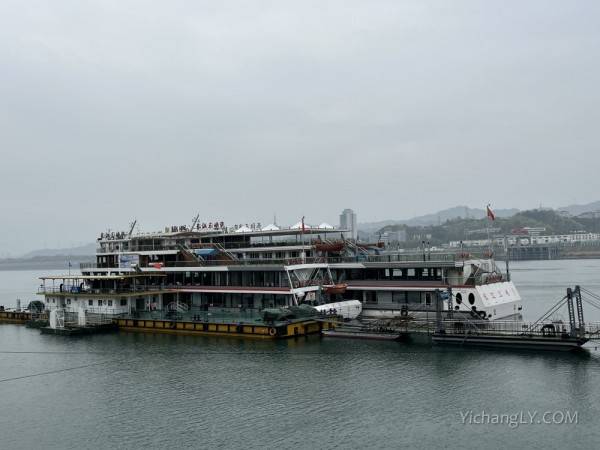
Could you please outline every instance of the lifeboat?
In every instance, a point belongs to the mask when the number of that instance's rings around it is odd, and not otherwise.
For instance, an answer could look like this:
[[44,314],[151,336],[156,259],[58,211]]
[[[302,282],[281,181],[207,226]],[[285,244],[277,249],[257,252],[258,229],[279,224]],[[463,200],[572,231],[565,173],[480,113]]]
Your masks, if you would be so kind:
[[325,288],[325,293],[331,295],[336,295],[345,293],[345,292],[347,288],[347,284],[343,283],[339,284],[336,284]]
[[316,243],[315,246],[316,250],[322,252],[338,252],[342,251],[344,247],[344,243],[342,242],[338,242],[340,243]]

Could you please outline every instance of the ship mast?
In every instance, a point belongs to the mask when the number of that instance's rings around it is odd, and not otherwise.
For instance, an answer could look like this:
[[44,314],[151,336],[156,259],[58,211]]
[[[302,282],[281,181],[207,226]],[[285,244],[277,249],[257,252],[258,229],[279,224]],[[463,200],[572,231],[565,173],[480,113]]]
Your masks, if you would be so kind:
[[195,226],[196,226],[199,220],[199,212],[194,218],[192,224],[190,228],[190,231],[193,231]]
[[133,219],[135,220],[131,223],[130,224],[130,229],[128,233],[128,237],[131,238],[135,227],[137,223],[137,219]]

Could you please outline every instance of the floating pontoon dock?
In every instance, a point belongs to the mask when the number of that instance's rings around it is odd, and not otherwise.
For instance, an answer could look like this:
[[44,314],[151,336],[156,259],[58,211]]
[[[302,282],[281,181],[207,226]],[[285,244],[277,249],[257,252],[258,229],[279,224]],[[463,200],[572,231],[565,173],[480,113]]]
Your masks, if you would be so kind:
[[[474,320],[463,314],[458,315],[453,319],[448,314],[442,320],[441,301],[436,302],[439,306],[434,320],[421,320],[410,317],[382,320],[364,320],[342,325],[334,330],[323,332],[324,336],[331,337],[392,340],[409,340],[424,336],[428,337],[434,344],[542,350],[563,351],[578,349],[588,341],[600,338],[600,323],[585,323],[582,304],[584,300],[591,305],[600,309],[600,296],[577,286],[573,289],[567,289],[567,294],[536,322]],[[563,306],[568,307],[569,323],[550,319]],[[587,297],[581,296],[583,291]]]

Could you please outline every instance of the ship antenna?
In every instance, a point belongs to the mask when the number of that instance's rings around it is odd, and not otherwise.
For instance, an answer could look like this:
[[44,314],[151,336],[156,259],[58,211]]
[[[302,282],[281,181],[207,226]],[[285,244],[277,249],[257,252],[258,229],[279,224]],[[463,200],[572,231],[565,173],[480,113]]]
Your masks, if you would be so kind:
[[128,234],[131,239],[132,234],[137,223],[137,219],[133,219],[135,220],[131,223],[130,224],[130,229]]

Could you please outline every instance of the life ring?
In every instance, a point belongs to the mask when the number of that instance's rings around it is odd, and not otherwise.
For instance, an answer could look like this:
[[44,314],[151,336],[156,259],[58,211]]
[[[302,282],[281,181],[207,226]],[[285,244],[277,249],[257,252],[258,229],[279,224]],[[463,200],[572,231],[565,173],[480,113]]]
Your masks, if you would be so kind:
[[277,332],[275,328],[269,328],[269,332],[268,330],[270,336],[276,336]]
[[406,309],[402,309],[400,314],[401,314],[402,317],[404,317],[408,316],[408,310]]

